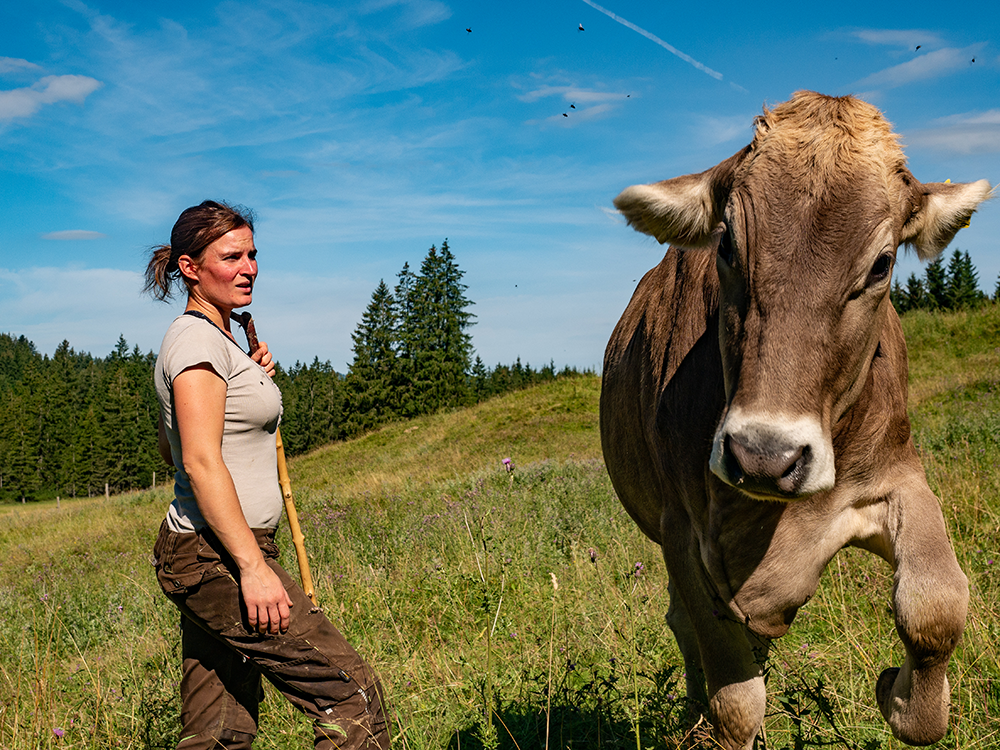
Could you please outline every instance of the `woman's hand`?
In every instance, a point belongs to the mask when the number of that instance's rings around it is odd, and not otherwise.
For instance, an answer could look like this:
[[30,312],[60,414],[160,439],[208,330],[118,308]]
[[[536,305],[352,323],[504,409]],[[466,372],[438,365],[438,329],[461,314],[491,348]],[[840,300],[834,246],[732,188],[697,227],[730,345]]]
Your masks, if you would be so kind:
[[251,359],[261,365],[264,369],[267,375],[273,379],[275,372],[275,364],[266,342],[259,342],[259,348],[251,355]]
[[290,621],[290,609],[293,603],[279,578],[261,557],[260,564],[240,571],[240,589],[247,608],[248,619],[251,629],[256,629],[259,633],[275,635],[286,632]]

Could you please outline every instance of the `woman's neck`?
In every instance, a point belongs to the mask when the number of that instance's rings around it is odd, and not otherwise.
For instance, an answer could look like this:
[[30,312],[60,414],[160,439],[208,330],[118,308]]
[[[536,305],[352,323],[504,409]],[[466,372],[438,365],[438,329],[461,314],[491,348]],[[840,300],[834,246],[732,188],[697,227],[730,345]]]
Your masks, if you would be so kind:
[[185,312],[190,311],[200,312],[204,315],[231,338],[234,338],[230,328],[230,318],[231,310],[223,310],[201,299],[194,295],[189,294]]

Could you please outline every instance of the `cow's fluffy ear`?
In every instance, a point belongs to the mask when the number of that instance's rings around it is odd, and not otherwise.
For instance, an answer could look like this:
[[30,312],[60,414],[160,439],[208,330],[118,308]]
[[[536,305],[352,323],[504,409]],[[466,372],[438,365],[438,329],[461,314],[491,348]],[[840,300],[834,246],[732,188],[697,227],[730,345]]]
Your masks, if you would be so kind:
[[685,248],[714,247],[718,241],[716,229],[722,217],[734,169],[746,153],[746,149],[707,171],[697,174],[687,175],[656,183],[632,186],[621,192],[614,201],[616,207],[636,230],[652,236],[662,244],[668,242]]
[[634,185],[624,190],[614,201],[615,206],[626,218],[630,226],[657,239],[661,244],[668,243],[691,248],[706,246],[711,238],[711,232],[717,223],[715,207],[711,203],[712,192],[711,187],[700,173],[648,185]]
[[961,228],[968,226],[970,218],[980,203],[992,196],[990,183],[985,180],[970,183],[925,183],[918,186],[920,192],[918,208],[903,227],[901,241],[914,249],[921,260],[930,260],[940,255]]

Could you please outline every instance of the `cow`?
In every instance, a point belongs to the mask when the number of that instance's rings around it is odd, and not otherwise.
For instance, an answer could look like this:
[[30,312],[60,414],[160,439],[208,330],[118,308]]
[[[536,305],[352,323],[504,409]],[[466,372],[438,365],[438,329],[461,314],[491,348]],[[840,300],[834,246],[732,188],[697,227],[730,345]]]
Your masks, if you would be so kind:
[[765,714],[764,666],[770,642],[786,633],[797,612],[814,593],[826,564],[844,546],[860,547],[885,559],[894,570],[893,601],[896,628],[906,652],[902,667],[883,670],[875,687],[876,702],[896,737],[907,744],[927,745],[944,737],[948,721],[947,663],[964,630],[969,586],[950,545],[938,499],[929,487],[911,437],[907,411],[907,352],[900,322],[890,300],[890,285],[899,245],[911,247],[922,260],[938,256],[992,190],[986,180],[965,184],[921,183],[909,172],[897,137],[878,109],[860,99],[801,92],[757,117],[751,144],[707,171],[623,190],[614,203],[631,227],[671,246],[660,263],[641,279],[606,348],[600,404],[601,441],[607,469],[620,500],[645,535],[663,548],[670,601],[667,620],[683,655],[688,699],[706,709],[717,741],[725,748],[752,748]]

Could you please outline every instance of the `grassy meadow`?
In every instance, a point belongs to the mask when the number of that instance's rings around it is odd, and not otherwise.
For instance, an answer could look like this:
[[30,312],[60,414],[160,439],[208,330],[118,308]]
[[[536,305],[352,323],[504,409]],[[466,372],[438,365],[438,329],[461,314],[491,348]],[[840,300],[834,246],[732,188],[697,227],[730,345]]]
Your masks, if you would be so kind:
[[[714,746],[687,726],[681,660],[664,621],[667,579],[658,549],[643,537],[617,501],[602,464],[598,428],[599,378],[581,376],[498,398],[476,407],[395,424],[355,441],[328,446],[291,462],[293,485],[319,598],[327,613],[380,671],[391,707],[394,749],[669,748]],[[0,508],[0,748],[171,748],[178,738],[179,615],[159,592],[149,561],[153,540],[171,495],[165,488],[133,495]],[[1000,309],[982,311],[939,316],[911,312],[905,319],[911,358],[911,415],[932,488],[939,494],[961,565],[971,581],[971,602],[966,634],[951,663],[952,727],[940,748],[1000,748],[1000,329]],[[903,659],[890,610],[892,576],[887,566],[867,553],[846,549],[831,563],[816,595],[773,649],[768,677],[769,710],[759,747],[795,750],[808,747],[897,748],[873,700],[879,671]],[[256,748],[304,748],[312,735],[303,721],[269,686]],[[283,561],[295,573],[294,551],[283,533]]]

